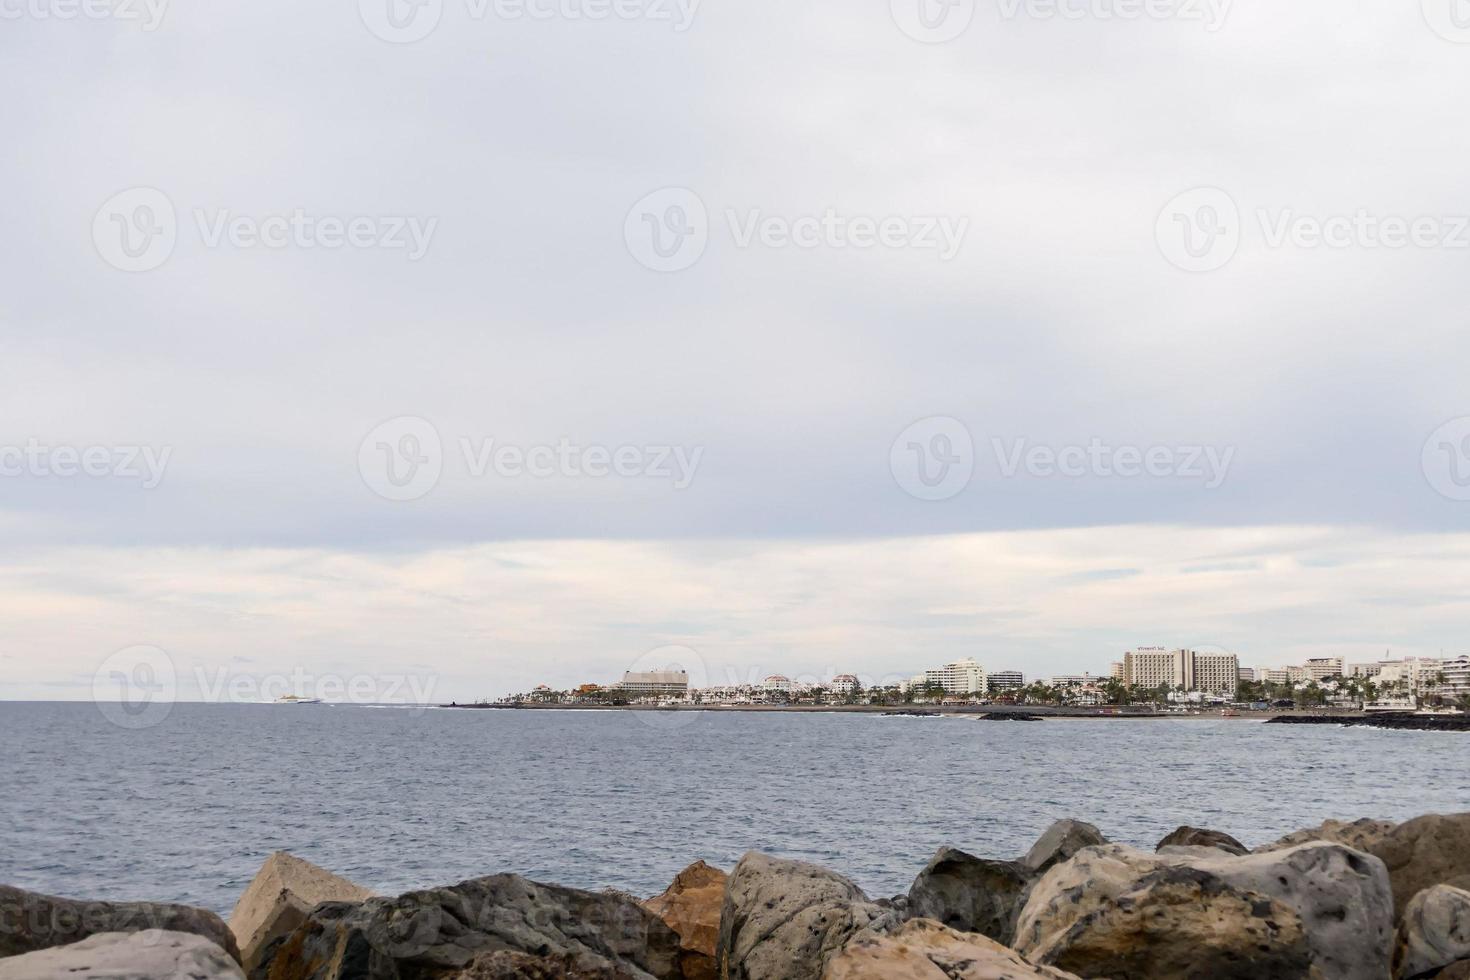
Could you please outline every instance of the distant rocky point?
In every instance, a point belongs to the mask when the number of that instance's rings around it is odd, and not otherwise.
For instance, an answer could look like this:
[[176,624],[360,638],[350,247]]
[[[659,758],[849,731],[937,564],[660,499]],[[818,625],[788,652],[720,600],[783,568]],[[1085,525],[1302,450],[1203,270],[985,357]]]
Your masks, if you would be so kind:
[[0,980],[691,980],[1414,980],[1470,978],[1470,814],[1424,816],[1407,822],[1331,820],[1251,851],[1224,831],[1180,826],[1150,852],[1110,842],[1097,827],[1079,820],[1059,820],[1020,858],[981,857],[954,847],[941,847],[904,895],[874,899],[837,871],[756,852],[747,853],[729,873],[699,861],[680,872],[665,892],[646,901],[617,891],[588,892],[501,874],[384,897],[287,853],[271,855],[242,895],[227,925],[209,911],[167,904],[87,902],[5,888],[0,893]]

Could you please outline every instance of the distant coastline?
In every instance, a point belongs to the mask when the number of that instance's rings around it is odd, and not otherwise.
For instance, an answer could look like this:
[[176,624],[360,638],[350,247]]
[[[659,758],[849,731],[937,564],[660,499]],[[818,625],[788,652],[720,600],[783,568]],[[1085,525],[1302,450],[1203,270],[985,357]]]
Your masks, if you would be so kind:
[[554,703],[449,703],[438,707],[456,709],[514,711],[624,711],[647,712],[847,713],[915,717],[974,717],[1011,714],[1061,719],[1199,720],[1203,719],[1261,721],[1287,716],[1320,718],[1330,723],[1343,723],[1363,717],[1360,712],[1348,711],[1298,710],[1240,711],[1228,717],[1217,710],[1185,711],[1153,711],[1130,707],[1107,708],[1054,706],[973,704],[944,706],[846,705],[786,705],[774,704],[728,705],[576,704]]

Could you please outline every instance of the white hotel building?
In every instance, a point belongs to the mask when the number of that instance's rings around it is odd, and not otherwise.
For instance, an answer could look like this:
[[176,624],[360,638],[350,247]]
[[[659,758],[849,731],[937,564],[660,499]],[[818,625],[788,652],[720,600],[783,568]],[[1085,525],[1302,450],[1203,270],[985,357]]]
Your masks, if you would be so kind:
[[1234,654],[1206,654],[1184,649],[1170,650],[1158,646],[1125,653],[1123,664],[1123,683],[1128,686],[1136,685],[1148,689],[1155,689],[1162,685],[1172,689],[1234,695],[1239,681],[1239,660]]

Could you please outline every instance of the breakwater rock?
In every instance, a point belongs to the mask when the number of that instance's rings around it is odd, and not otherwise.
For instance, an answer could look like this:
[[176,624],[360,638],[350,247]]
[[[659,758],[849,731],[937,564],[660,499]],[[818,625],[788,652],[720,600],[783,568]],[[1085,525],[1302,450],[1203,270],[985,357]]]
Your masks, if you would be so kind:
[[184,906],[77,901],[6,889],[0,892],[0,980],[69,976],[115,980],[754,980],[1334,980],[1449,980],[1470,977],[1470,814],[1424,816],[1405,822],[1331,820],[1251,851],[1224,831],[1185,826],[1160,841],[1156,852],[1110,842],[1098,828],[1079,820],[1058,820],[1023,857],[987,857],[945,846],[918,872],[907,895],[873,899],[836,870],[756,852],[747,853],[729,873],[698,861],[679,874],[663,894],[644,900],[615,891],[589,892],[501,874],[385,897],[287,854],[271,855],[242,897],[228,928],[212,913]]
[[1320,725],[1333,725],[1351,727],[1366,727],[1393,730],[1443,731],[1470,732],[1470,715],[1423,715],[1411,713],[1386,713],[1379,714],[1355,715],[1280,715],[1267,719],[1267,724]]

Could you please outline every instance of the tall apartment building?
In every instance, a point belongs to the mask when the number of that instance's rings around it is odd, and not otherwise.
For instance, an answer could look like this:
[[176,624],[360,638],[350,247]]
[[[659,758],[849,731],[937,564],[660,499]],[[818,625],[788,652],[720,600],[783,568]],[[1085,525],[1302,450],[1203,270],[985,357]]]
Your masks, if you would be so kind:
[[1285,684],[1290,682],[1289,672],[1287,668],[1264,668],[1257,671],[1265,682],[1276,684]]
[[1010,670],[1002,670],[988,674],[988,691],[995,692],[1014,690],[1019,690],[1025,687],[1025,681],[1022,672]]
[[1443,661],[1440,670],[1444,677],[1444,683],[1435,690],[1437,694],[1452,700],[1470,695],[1470,655],[1463,655],[1456,658]]
[[1211,654],[1182,649],[1172,650],[1153,646],[1126,653],[1123,662],[1123,684],[1131,686],[1136,685],[1146,688],[1156,688],[1161,685],[1188,690],[1233,695],[1237,689],[1240,669],[1237,656],[1230,654]]
[[1118,661],[1110,663],[1110,678],[1122,681],[1124,674],[1124,665],[1122,661]]
[[925,681],[929,684],[936,684],[942,687],[946,694],[967,694],[984,693],[987,689],[987,676],[984,668],[971,657],[946,664],[942,667],[925,670]]
[[1253,682],[1257,680],[1257,671],[1253,668],[1240,667],[1238,670],[1238,679],[1242,682]]
[[1344,662],[1342,657],[1327,657],[1325,658],[1311,658],[1306,661],[1305,668],[1308,679],[1312,680],[1321,681],[1329,677],[1344,676]]

